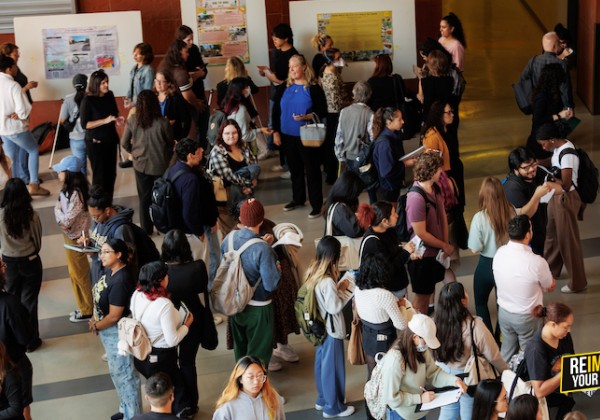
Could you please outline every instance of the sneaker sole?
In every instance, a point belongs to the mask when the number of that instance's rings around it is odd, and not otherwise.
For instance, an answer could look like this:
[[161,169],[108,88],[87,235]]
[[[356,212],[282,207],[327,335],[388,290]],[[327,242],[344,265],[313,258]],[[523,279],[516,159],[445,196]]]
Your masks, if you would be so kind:
[[277,352],[273,351],[273,356],[274,356],[287,362],[294,363],[299,361],[299,356],[295,355],[293,356],[289,356],[286,354],[281,352]]

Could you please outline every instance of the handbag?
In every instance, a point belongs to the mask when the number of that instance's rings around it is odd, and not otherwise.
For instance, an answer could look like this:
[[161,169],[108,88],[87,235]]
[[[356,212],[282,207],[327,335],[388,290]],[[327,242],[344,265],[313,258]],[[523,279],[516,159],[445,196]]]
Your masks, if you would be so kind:
[[227,191],[224,185],[223,179],[220,177],[215,175],[211,177],[215,198],[217,202],[227,202],[228,198],[227,193]]
[[326,134],[326,128],[325,124],[320,122],[319,118],[313,112],[312,117],[312,123],[307,123],[300,127],[300,135],[301,141],[303,146],[308,147],[314,148],[319,147],[324,143]]
[[353,304],[353,319],[351,325],[351,329],[347,353],[347,359],[350,364],[355,365],[366,365],[366,359],[364,351],[362,345],[362,323]]
[[[507,399],[509,403],[514,398],[520,395],[528,394],[535,396],[533,389],[531,385],[531,381],[525,381],[520,378],[520,376],[523,372],[525,365],[525,360],[522,360],[515,373],[509,369],[503,371],[501,377],[501,381],[507,393]],[[539,398],[538,399],[543,415],[543,420],[549,420],[550,418],[547,402],[545,397]]]
[[401,140],[407,140],[412,138],[421,130],[422,118],[422,104],[414,97],[406,97],[402,81],[399,75],[394,74],[392,77],[393,81],[396,106],[402,113],[404,123],[401,130]]
[[[362,238],[350,238],[346,236],[334,236],[341,243],[341,251],[340,258],[338,262],[339,271],[357,270],[360,265],[360,260],[359,251]],[[327,215],[326,231],[325,236],[331,236],[333,230],[332,219],[335,209],[340,203],[339,202],[333,204],[329,209]],[[317,246],[321,238],[315,239],[315,247]]]
[[465,366],[464,373],[465,377],[463,382],[468,386],[476,385],[483,380],[488,379],[497,379],[498,375],[493,365],[484,357],[478,354],[473,332],[475,319],[472,319],[470,327],[472,351],[470,356]]

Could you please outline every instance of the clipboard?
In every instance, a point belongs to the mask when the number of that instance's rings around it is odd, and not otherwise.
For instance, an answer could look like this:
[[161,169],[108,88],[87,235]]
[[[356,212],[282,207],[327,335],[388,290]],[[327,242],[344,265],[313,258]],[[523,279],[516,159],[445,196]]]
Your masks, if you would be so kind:
[[82,247],[73,246],[68,244],[64,244],[64,248],[77,252],[82,253],[98,253],[100,250],[98,248],[92,247],[80,248]]
[[399,159],[399,161],[403,161],[409,159],[415,158],[416,157],[425,151],[425,146],[421,146],[419,147],[413,151],[403,156]]
[[462,394],[461,388],[453,388],[453,389],[435,394],[435,398],[431,401],[427,403],[418,404],[415,409],[415,412],[427,411],[457,402],[460,398]]

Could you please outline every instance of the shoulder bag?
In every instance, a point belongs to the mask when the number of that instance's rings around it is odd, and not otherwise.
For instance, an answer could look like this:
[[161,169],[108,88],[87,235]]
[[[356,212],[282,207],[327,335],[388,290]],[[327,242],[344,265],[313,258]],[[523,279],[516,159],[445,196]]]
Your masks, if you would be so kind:
[[319,147],[324,143],[326,134],[326,128],[325,124],[320,122],[320,120],[317,115],[313,113],[312,116],[312,122],[304,125],[300,127],[300,135],[301,141],[303,146],[308,147],[315,148]]
[[474,327],[475,319],[473,318],[470,323],[471,345],[472,345],[471,354],[465,366],[464,373],[465,377],[463,382],[468,386],[476,385],[483,380],[488,379],[497,379],[498,375],[495,369],[491,363],[481,355],[478,354],[476,344],[474,338]]
[[[341,244],[341,253],[338,265],[340,271],[357,270],[360,265],[360,260],[359,251],[362,240],[362,238],[350,238],[346,236],[334,236]],[[333,231],[332,219],[336,208],[341,203],[337,202],[330,206],[327,214],[325,235],[331,236]],[[321,238],[315,239],[315,247],[317,246]]]

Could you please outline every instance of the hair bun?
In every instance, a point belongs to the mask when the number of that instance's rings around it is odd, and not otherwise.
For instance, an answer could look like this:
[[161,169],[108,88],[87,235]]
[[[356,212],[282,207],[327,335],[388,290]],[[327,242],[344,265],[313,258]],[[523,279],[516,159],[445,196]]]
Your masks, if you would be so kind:
[[547,315],[547,309],[546,307],[542,307],[541,311],[541,315],[544,319]]

